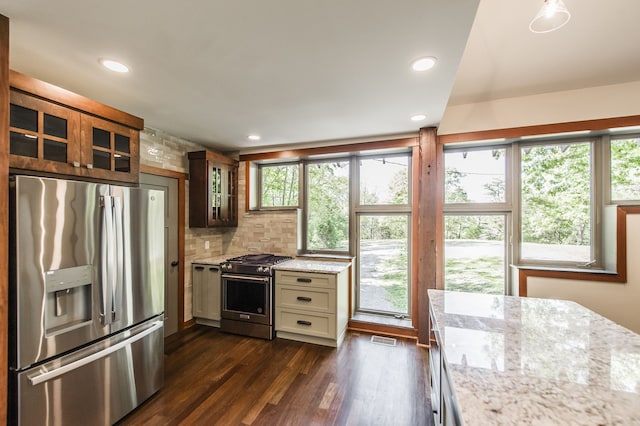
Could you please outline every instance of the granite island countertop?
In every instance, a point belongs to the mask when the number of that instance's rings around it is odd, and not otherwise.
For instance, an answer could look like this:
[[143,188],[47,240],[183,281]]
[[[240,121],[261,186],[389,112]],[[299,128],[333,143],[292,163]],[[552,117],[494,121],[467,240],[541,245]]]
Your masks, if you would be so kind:
[[640,335],[633,332],[573,302],[560,300],[512,297],[429,290],[430,305],[434,315],[433,326],[440,332],[442,353],[462,422],[467,425],[623,425],[640,424]]
[[286,261],[273,266],[272,269],[277,270],[282,270],[298,272],[310,272],[321,273],[338,274],[349,267],[352,263],[348,262],[338,262],[326,261],[304,260],[295,259]]

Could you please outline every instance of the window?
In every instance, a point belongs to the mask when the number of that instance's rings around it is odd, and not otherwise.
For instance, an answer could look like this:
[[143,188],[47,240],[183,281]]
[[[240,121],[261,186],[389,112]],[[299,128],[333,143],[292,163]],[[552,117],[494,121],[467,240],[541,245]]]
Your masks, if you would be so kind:
[[505,294],[506,277],[507,273],[506,230],[506,215],[445,215],[444,222],[444,236],[445,240],[444,249],[444,290],[472,292],[488,294]]
[[359,204],[364,205],[382,205],[386,204],[407,205],[409,201],[409,183],[408,164],[409,156],[402,156],[359,158],[359,175]]
[[250,165],[249,177],[258,180],[258,189],[250,197],[250,205],[266,210],[302,206],[302,212],[299,222],[299,251],[304,254],[341,255],[355,255],[355,311],[407,318],[411,316],[411,153],[405,147],[381,154],[361,155],[352,154],[330,159],[309,158],[295,163]]
[[293,164],[259,165],[260,177],[260,208],[266,208],[299,207],[299,178],[298,173],[299,165],[295,163]]
[[456,151],[445,153],[445,203],[506,203],[506,148],[494,148],[493,149],[471,150]]
[[[631,204],[640,202],[640,134],[631,130],[626,134],[613,134],[609,131],[591,132],[588,137],[575,134],[523,137],[501,146],[446,146],[444,154],[444,288],[488,292],[497,291],[503,273],[509,264],[577,269],[582,268],[601,269],[612,264],[608,252],[601,247],[604,241],[609,241],[615,219],[608,204]],[[510,292],[510,273],[504,275],[506,293]],[[470,277],[481,277],[482,285],[475,285]],[[501,253],[502,260],[492,259]]]
[[569,143],[557,142],[552,144],[524,145],[520,146],[520,180],[521,212],[520,219],[521,233],[520,253],[521,259],[550,262],[590,263],[592,257],[592,191],[591,142]]
[[511,148],[507,146],[480,147],[448,149],[444,154],[445,177],[444,236],[444,286],[446,290],[484,293],[489,294],[503,294],[508,290],[509,279],[507,268],[511,258],[507,243],[511,238],[511,229],[507,226],[511,212],[511,183],[506,179],[509,175]]
[[409,215],[392,215],[360,214],[359,218],[358,261],[359,278],[357,307],[360,311],[380,313],[384,312],[407,317],[410,313],[409,257]]
[[410,220],[411,216],[410,195],[411,156],[407,153],[393,155],[357,156],[358,202],[355,207],[355,214],[357,218],[357,236],[356,262],[358,275],[356,302],[356,311],[391,314],[402,318],[411,316],[410,273]]
[[307,163],[305,168],[307,184],[306,195],[307,202],[305,211],[306,223],[306,251],[333,252],[349,252],[349,219],[350,207],[349,202],[350,164],[348,160]]
[[640,135],[635,136],[622,136],[612,137],[610,143],[610,198],[613,202],[640,201]]

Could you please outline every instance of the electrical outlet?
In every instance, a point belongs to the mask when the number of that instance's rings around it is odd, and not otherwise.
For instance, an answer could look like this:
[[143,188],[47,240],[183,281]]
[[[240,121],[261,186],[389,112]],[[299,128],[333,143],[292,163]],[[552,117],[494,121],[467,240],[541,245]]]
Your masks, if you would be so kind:
[[210,246],[210,242],[209,241],[205,241],[204,245],[204,249],[207,250],[209,250]]

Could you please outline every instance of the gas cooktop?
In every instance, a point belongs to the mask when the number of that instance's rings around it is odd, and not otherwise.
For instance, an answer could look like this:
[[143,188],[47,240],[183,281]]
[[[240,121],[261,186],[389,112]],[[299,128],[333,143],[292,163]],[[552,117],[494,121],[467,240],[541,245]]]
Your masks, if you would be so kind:
[[271,254],[248,254],[241,256],[227,259],[227,261],[221,264],[222,271],[229,272],[253,275],[271,275],[271,266],[293,259],[291,256],[282,256]]

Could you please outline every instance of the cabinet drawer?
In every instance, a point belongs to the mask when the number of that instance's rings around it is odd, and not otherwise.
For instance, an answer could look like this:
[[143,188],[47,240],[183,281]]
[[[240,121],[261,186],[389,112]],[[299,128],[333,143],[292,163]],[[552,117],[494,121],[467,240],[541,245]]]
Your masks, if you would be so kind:
[[276,300],[277,306],[281,308],[298,309],[309,311],[334,313],[336,306],[336,298],[334,289],[315,288],[301,288],[298,286],[276,285]]
[[294,310],[276,309],[276,330],[313,336],[331,339],[337,338],[336,327],[336,319],[335,314],[305,313]]
[[281,284],[295,285],[302,287],[312,287],[331,288],[335,289],[335,285],[336,279],[334,274],[312,273],[299,272],[283,271],[277,270],[275,278],[276,285]]

